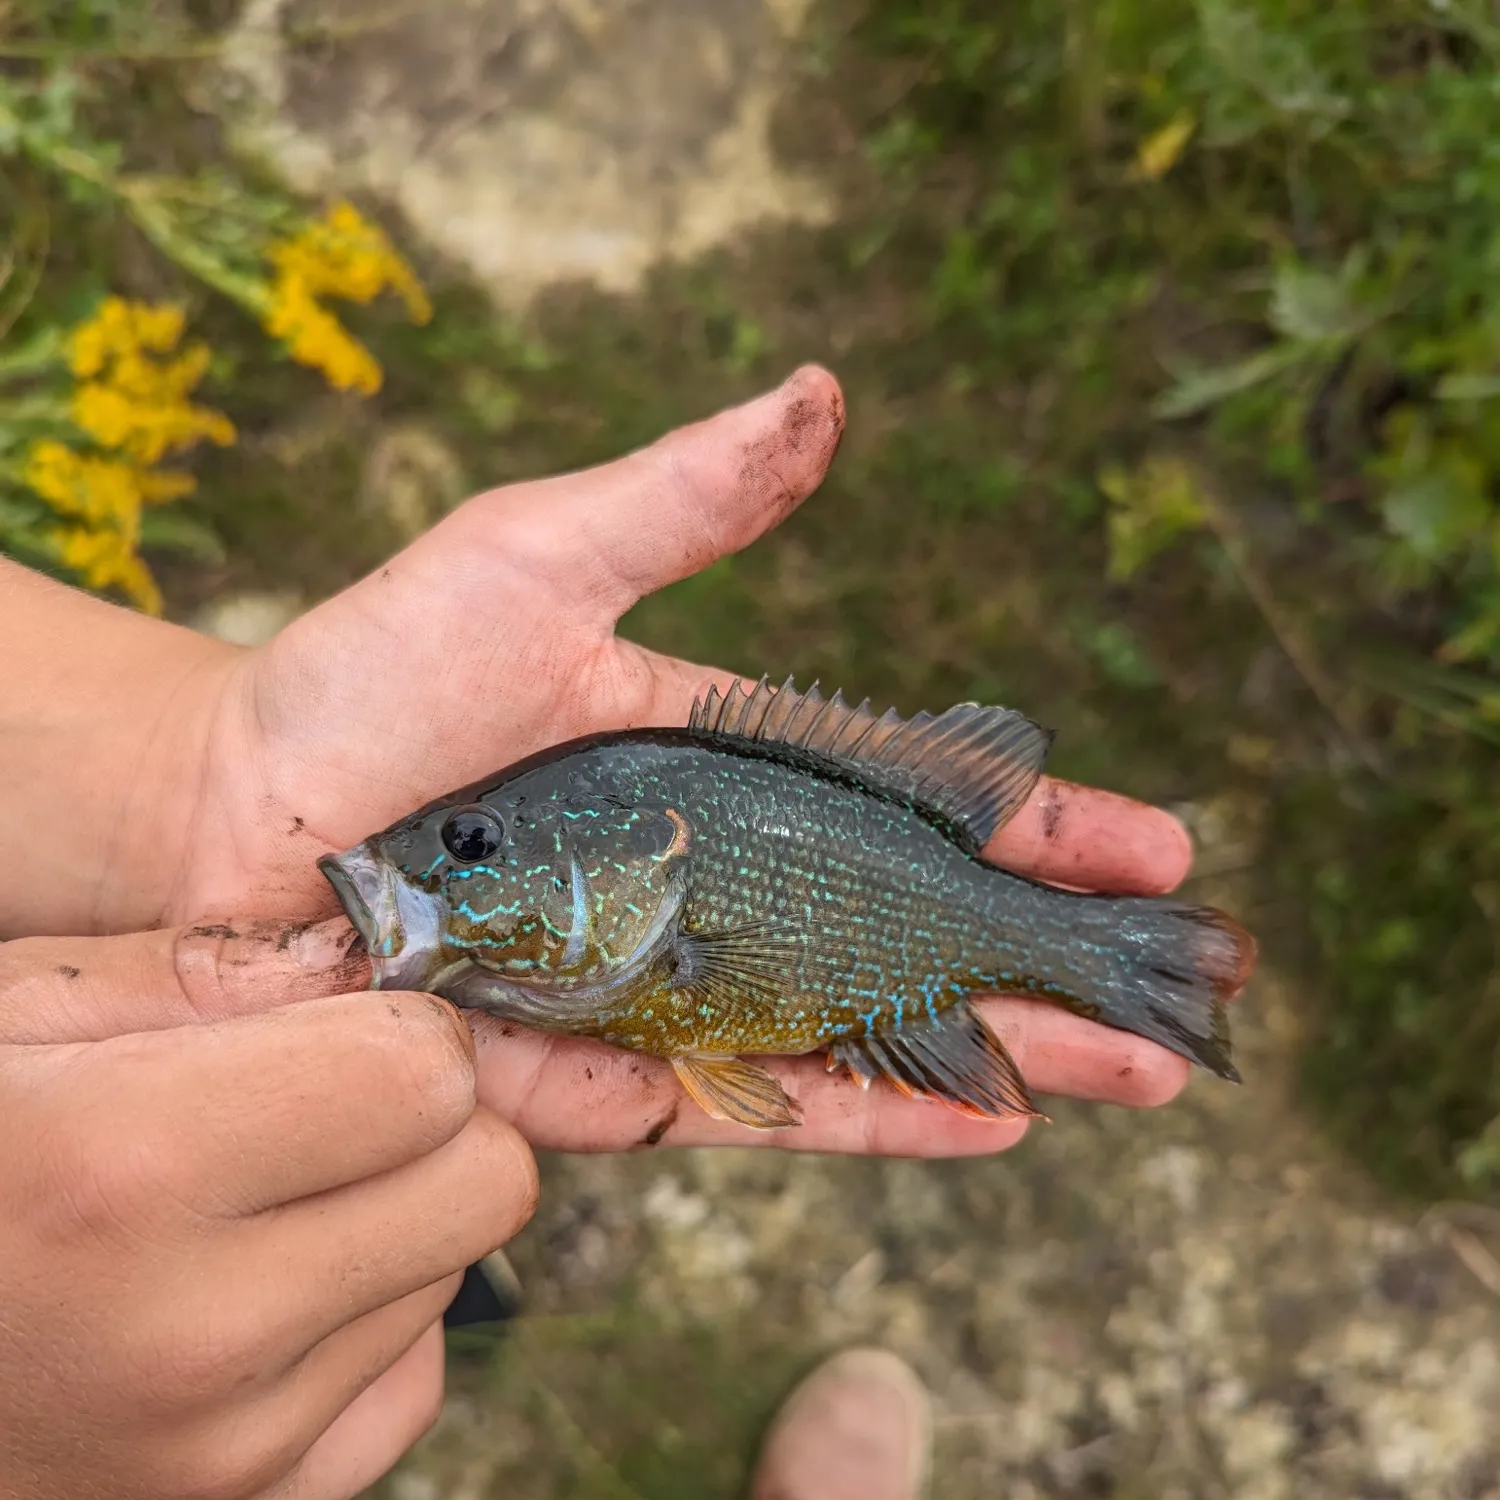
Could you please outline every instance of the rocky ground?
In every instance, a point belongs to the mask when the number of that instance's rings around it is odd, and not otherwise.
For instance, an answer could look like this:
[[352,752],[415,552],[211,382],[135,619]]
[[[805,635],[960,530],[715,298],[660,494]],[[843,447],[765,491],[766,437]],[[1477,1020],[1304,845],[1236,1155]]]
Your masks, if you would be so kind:
[[[1182,1102],[1149,1116],[1058,1102],[1054,1121],[1005,1158],[949,1164],[828,1160],[767,1153],[642,1152],[627,1158],[548,1161],[542,1211],[514,1247],[529,1313],[499,1347],[455,1344],[452,1395],[437,1431],[379,1491],[393,1500],[728,1497],[742,1486],[755,1435],[787,1383],[821,1352],[851,1341],[880,1341],[909,1357],[932,1386],[939,1409],[938,1497],[1107,1497],[1179,1500],[1477,1500],[1500,1496],[1500,1294],[1500,1232],[1475,1210],[1424,1215],[1384,1202],[1326,1149],[1292,1104],[1288,1062],[1299,1030],[1296,980],[1268,971],[1243,1002],[1244,1088],[1198,1079]],[[240,140],[303,188],[353,186],[386,194],[437,250],[513,305],[559,278],[584,277],[627,294],[656,260],[693,255],[757,220],[817,221],[831,210],[818,185],[778,168],[769,129],[782,52],[803,18],[796,0],[455,1],[392,14],[387,0],[349,0],[335,9],[344,39],[310,59],[283,41],[298,0],[253,0],[214,89]],[[1197,893],[1235,907],[1243,895],[1234,872],[1256,856],[1256,807],[1205,802],[1190,813],[1209,873]],[[301,605],[294,597],[220,599],[199,624],[243,641],[260,638]]]

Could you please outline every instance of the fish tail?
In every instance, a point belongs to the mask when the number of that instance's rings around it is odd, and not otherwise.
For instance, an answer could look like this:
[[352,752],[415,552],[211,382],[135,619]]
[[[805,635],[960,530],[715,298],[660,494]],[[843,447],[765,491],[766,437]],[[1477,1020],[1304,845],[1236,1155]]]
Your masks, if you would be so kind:
[[1239,1074],[1232,1061],[1227,1003],[1239,995],[1255,966],[1258,946],[1251,934],[1234,919],[1214,908],[1142,900],[1118,916],[1123,984],[1103,988],[1100,1020],[1154,1040],[1227,1080],[1239,1082]]
[[1035,951],[1049,957],[1029,967],[1036,978],[1023,987],[1109,1026],[1150,1039],[1229,1081],[1241,1081],[1233,1063],[1227,1005],[1243,989],[1255,966],[1258,946],[1250,933],[1231,917],[1215,908],[1185,904],[1170,899],[1078,896],[1049,890],[1043,893],[1048,915],[1040,930],[1049,936]]

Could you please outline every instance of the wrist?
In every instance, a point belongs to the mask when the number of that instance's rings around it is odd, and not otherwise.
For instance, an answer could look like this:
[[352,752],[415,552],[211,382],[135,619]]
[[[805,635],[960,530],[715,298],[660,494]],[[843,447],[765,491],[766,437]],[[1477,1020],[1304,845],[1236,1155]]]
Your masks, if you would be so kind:
[[180,627],[134,614],[0,560],[0,637],[6,641],[6,661],[0,679],[0,854],[15,877],[0,887],[0,936],[81,934],[136,930],[160,924],[169,908],[201,800],[204,767],[216,712],[240,650]]

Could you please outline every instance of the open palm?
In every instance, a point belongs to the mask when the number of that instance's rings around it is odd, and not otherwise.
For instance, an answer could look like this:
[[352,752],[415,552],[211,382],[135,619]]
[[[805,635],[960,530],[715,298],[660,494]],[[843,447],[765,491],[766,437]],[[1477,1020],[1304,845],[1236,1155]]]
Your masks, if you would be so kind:
[[[821,481],[843,432],[843,399],[825,370],[803,368],[778,390],[596,470],[507,487],[472,499],[389,563],[239,659],[224,680],[194,832],[172,904],[177,921],[255,911],[297,919],[335,909],[315,858],[350,845],[426,801],[547,745],[602,728],[684,723],[694,696],[727,674],[650,652],[615,636],[617,621],[639,599],[746,545],[788,515]],[[587,1043],[509,1034],[480,1017],[481,1094],[540,1145],[584,1149],[749,1139],[749,1133],[682,1108],[671,1072]],[[1015,870],[1080,888],[1151,893],[1172,889],[1188,870],[1187,837],[1167,814],[1105,793],[1046,780],[989,852]],[[1036,1089],[1139,1104],[1161,1102],[1181,1089],[1187,1066],[1158,1047],[1031,1002],[996,1000],[988,1014]],[[1022,1124],[971,1121],[931,1104],[825,1077],[815,1058],[776,1064],[805,1109],[805,1126],[771,1139],[811,1148],[930,1154],[997,1149],[1020,1137]]]

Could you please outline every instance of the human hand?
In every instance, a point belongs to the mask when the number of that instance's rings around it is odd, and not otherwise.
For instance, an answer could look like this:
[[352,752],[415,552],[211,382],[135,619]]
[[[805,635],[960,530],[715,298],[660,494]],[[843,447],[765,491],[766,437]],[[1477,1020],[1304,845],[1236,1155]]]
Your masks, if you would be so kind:
[[121,938],[17,940],[0,946],[0,1392],[0,1495],[44,1499],[343,1500],[372,1484],[435,1420],[444,1390],[441,1318],[468,1264],[499,1246],[532,1214],[537,1188],[533,1156],[515,1131],[476,1102],[469,1028],[445,1001],[409,994],[306,999],[352,983],[337,941],[300,969],[308,940],[284,929],[262,947],[282,962],[273,1001],[308,1000],[256,1014],[254,946],[199,928]]
[[[593,471],[509,487],[474,498],[374,574],[304,617],[239,662],[228,687],[175,915],[256,910],[296,915],[333,908],[314,859],[347,846],[431,798],[550,744],[605,727],[685,723],[694,696],[730,675],[656,654],[616,636],[617,621],[640,598],[746,545],[779,522],[820,483],[843,431],[843,398],[830,374],[807,367],[778,390]],[[996,841],[992,853],[1022,872],[1087,888],[1150,893],[1172,889],[1186,873],[1190,849],[1182,828],[1166,814],[1117,797],[1044,779],[1028,806]],[[1132,1103],[1154,1102],[1180,1089],[1187,1069],[1151,1046],[1037,1005],[1009,1002],[995,1012],[1034,1087]],[[813,1062],[793,1067],[810,1124],[775,1137],[779,1144],[829,1144],[820,1117],[845,1149],[979,1149],[1015,1139],[1019,1125],[979,1125],[873,1091],[867,1102],[844,1081],[818,1079]],[[478,1022],[484,1095],[514,1109],[537,1073],[571,1069],[581,1119],[599,1125],[588,1104],[652,1087],[640,1135],[664,1118],[677,1091],[655,1067],[617,1054],[516,1035],[500,1045],[496,1026]],[[673,1132],[701,1129],[686,1110]]]
[[[48,821],[25,840],[32,875],[49,850],[59,853],[46,904],[78,882],[79,850],[102,827],[111,838],[92,864],[113,887],[86,892],[94,925],[163,922],[249,911],[300,917],[337,910],[315,858],[344,849],[422,803],[551,743],[602,728],[685,722],[694,696],[730,675],[658,655],[615,636],[617,621],[637,599],[748,543],[785,517],[821,480],[842,432],[842,397],[827,372],[805,368],[780,389],[596,470],[506,488],[476,497],[371,576],[295,622],[264,648],[240,653],[183,632],[171,633],[172,665],[149,673],[160,706],[143,717],[157,732],[130,762],[159,793],[134,796],[150,837],[115,831],[107,815],[77,799],[28,794],[0,807],[0,824],[44,807]],[[745,1139],[752,1135],[684,1111],[657,1137],[678,1096],[669,1072],[648,1060],[522,1033],[509,1037],[480,1017],[481,1098],[513,1114],[538,1143],[596,1149],[641,1140]],[[1046,779],[987,852],[1018,872],[1081,888],[1154,895],[1174,888],[1191,858],[1186,833],[1168,814],[1110,794]],[[991,1016],[1034,1089],[1140,1105],[1168,1100],[1184,1085],[1188,1065],[1152,1045],[1031,1001],[987,1002]],[[819,1075],[817,1059],[777,1064],[804,1105],[805,1126],[768,1137],[776,1145],[934,1154],[997,1149],[1019,1138],[1021,1124],[968,1121],[948,1110]],[[163,656],[170,629],[117,612],[121,635],[157,630]],[[129,703],[140,702],[144,686],[119,664],[93,695],[124,678]],[[554,1080],[573,1100],[574,1129],[550,1110]],[[79,725],[59,724],[58,745],[78,745]],[[75,613],[106,609],[73,596]]]

